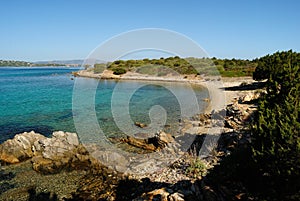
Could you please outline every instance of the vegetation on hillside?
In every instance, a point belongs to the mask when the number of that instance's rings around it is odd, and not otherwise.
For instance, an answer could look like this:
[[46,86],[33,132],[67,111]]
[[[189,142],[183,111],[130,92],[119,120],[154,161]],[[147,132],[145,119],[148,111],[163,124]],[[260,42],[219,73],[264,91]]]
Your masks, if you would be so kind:
[[21,66],[30,66],[33,64],[30,62],[22,61],[6,60],[0,60],[0,66],[12,66],[16,67]]
[[101,73],[105,68],[109,69],[113,71],[121,71],[118,69],[124,69],[123,72],[131,71],[132,72],[137,72],[143,74],[162,76],[169,74],[175,75],[178,74],[192,74],[219,75],[232,77],[243,76],[251,76],[254,71],[257,64],[255,61],[244,60],[238,59],[223,59],[211,58],[213,59],[205,58],[186,58],[184,59],[177,56],[173,57],[156,59],[130,60],[118,60],[110,63],[104,64],[94,64],[94,73]]

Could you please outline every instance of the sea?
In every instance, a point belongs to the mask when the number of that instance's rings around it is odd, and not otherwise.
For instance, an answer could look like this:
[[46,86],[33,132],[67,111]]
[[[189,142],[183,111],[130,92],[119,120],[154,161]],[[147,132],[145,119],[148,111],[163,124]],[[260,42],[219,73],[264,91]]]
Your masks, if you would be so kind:
[[[207,89],[203,87],[170,82],[136,81],[104,80],[90,78],[74,77],[72,73],[81,69],[79,68],[51,67],[0,67],[0,143],[15,136],[18,133],[33,131],[40,133],[46,136],[51,136],[52,132],[56,131],[77,132],[73,117],[78,117],[78,108],[74,111],[74,98],[79,98],[83,102],[91,97],[94,102],[92,110],[84,110],[84,119],[95,116],[100,128],[110,137],[117,137],[122,135],[125,131],[119,126],[131,128],[135,122],[140,122],[146,125],[151,124],[151,112],[155,115],[165,115],[164,128],[169,129],[170,132],[177,132],[171,128],[178,128],[175,126],[179,124],[186,110],[192,111],[192,113],[200,113],[204,111],[208,104],[202,100],[209,97]],[[95,90],[90,94],[86,94],[86,91],[80,91],[86,86],[96,86]],[[93,132],[87,129],[85,133],[87,136]],[[122,123],[122,114],[126,119]],[[126,111],[129,115],[123,115]],[[196,101],[197,107],[194,106]],[[120,113],[121,117],[117,117]]]

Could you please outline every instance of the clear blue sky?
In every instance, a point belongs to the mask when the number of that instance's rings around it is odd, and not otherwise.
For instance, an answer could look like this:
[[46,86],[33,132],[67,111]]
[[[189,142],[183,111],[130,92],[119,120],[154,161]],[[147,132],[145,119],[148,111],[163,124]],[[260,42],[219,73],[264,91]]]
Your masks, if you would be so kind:
[[80,0],[1,0],[0,25],[0,59],[8,59],[32,61],[43,60],[84,58],[101,43],[117,34],[134,29],[145,28],[161,28],[173,30],[189,37],[195,41],[207,51],[209,55],[224,58],[254,58],[278,51],[292,49],[300,52],[300,0],[283,0],[279,1],[273,0],[197,0],[193,1],[159,0],[148,1],[144,0],[127,1],[123,0],[118,1],[110,0]]

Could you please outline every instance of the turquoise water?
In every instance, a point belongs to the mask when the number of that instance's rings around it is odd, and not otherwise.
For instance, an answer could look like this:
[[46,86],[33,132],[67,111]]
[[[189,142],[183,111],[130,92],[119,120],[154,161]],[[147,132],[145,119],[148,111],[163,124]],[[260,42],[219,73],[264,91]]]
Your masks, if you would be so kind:
[[[130,116],[133,122],[137,121],[150,124],[149,111],[152,106],[159,105],[165,109],[167,114],[167,124],[172,125],[178,122],[181,116],[179,101],[169,89],[171,89],[184,94],[185,86],[178,83],[176,84],[165,83],[168,88],[161,83],[130,81],[125,81],[119,82],[112,80],[98,80],[86,78],[73,78],[71,72],[79,69],[63,68],[49,68],[43,67],[25,68],[13,68],[0,68],[0,142],[12,137],[16,134],[21,132],[34,130],[48,136],[54,131],[59,130],[72,132],[76,132],[73,119],[72,103],[73,89],[76,79],[80,79],[81,83],[98,82],[95,98],[95,108],[98,122],[101,128],[109,135],[116,136],[122,133],[115,124],[111,108],[111,101],[112,95],[116,86],[120,89],[118,94],[117,105],[122,102],[122,93],[127,94],[132,88],[136,89],[130,99],[129,108]],[[204,109],[206,105],[201,99],[208,97],[207,90],[197,87],[194,89],[199,104],[200,110]]]

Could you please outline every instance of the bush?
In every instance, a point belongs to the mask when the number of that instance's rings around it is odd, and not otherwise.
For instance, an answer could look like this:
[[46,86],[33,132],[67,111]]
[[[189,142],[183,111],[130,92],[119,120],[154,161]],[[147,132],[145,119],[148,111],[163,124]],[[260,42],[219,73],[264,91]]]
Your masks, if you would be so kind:
[[267,93],[259,103],[257,116],[253,126],[253,142],[252,147],[253,153],[253,157],[258,166],[262,176],[267,176],[266,188],[273,189],[274,198],[281,200],[287,199],[287,196],[295,195],[300,188],[300,100],[300,80],[299,63],[294,62],[296,54],[290,51],[275,54],[267,57],[266,65],[271,66],[268,69]]
[[257,62],[258,63],[253,74],[253,79],[256,80],[262,80],[270,78],[271,75],[274,76],[272,74],[277,73],[281,71],[286,71],[283,69],[291,65],[295,66],[299,64],[300,60],[300,54],[292,51],[293,50],[288,50],[290,51],[277,52],[271,55],[267,55],[258,59]]
[[114,76],[115,75],[119,75],[127,73],[125,72],[127,71],[123,68],[114,68],[113,71]]
[[206,174],[207,172],[207,167],[203,161],[199,158],[191,158],[190,161],[190,163],[186,170],[186,174],[189,176],[196,178],[200,178]]

